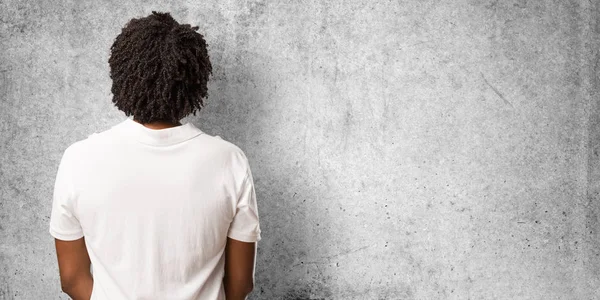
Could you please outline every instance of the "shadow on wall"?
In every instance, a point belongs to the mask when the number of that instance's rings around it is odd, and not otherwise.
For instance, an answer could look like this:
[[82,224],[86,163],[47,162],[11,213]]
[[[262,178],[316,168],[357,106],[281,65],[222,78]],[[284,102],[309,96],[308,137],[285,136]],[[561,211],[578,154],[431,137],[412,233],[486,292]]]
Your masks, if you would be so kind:
[[212,135],[219,135],[224,139],[237,145],[246,153],[252,169],[261,223],[262,239],[258,244],[255,280],[255,288],[247,299],[330,299],[332,295],[330,283],[332,278],[327,272],[329,265],[325,252],[328,248],[327,244],[330,225],[325,211],[320,211],[316,205],[320,195],[324,195],[326,186],[318,184],[319,178],[309,178],[309,165],[303,163],[304,154],[294,152],[293,141],[286,141],[287,137],[273,135],[272,115],[275,111],[268,106],[278,101],[272,93],[277,82],[267,82],[256,79],[276,77],[261,73],[269,72],[268,68],[255,68],[267,64],[262,57],[248,57],[240,51],[241,47],[235,47],[235,53],[225,57],[223,51],[228,46],[215,42],[209,50],[213,64],[213,75],[209,83],[209,97],[202,115],[202,128]]
[[[278,148],[274,142],[262,141],[258,143],[250,143],[246,147],[254,164],[263,163],[272,167],[254,168],[260,171],[254,177],[264,239],[259,244],[256,274],[256,288],[249,299],[283,299],[287,300],[306,299],[331,299],[330,283],[331,277],[328,273],[327,260],[323,251],[327,251],[328,245],[321,242],[330,240],[323,235],[330,234],[328,220],[317,204],[320,195],[324,195],[324,185],[310,184],[316,182],[306,178],[310,173],[305,164],[298,164],[294,161],[286,161],[284,157],[297,157],[302,160],[301,153],[288,153],[296,148]],[[257,95],[248,94],[248,101],[262,101]],[[258,129],[272,130],[272,126]],[[256,136],[250,133],[250,137]]]
[[[245,126],[242,130],[251,130],[244,135],[256,140],[248,141],[247,151],[254,164],[265,164],[256,168],[255,184],[261,217],[261,223],[264,238],[259,245],[256,275],[256,288],[249,299],[283,299],[287,300],[306,299],[328,299],[332,298],[331,287],[331,279],[326,254],[331,226],[323,208],[318,205],[319,197],[325,194],[325,186],[318,184],[319,178],[308,178],[315,172],[308,169],[311,165],[305,163],[307,159],[294,146],[292,141],[286,141],[286,137],[277,137],[271,134],[260,134],[274,129],[268,122],[257,122],[257,126]],[[241,90],[238,94],[245,94],[247,103],[259,103],[259,107],[267,105],[265,97],[268,93],[255,93]],[[269,108],[263,108],[259,111],[270,112]],[[261,118],[272,119],[267,114]],[[252,74],[247,73],[244,78],[249,78]]]

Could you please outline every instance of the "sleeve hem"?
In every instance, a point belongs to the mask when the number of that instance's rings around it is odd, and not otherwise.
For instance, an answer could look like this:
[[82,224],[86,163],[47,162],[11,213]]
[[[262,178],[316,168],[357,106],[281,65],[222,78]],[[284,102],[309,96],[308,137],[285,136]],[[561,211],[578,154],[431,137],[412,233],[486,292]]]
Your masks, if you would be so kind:
[[83,233],[79,231],[78,232],[68,233],[61,233],[50,227],[49,230],[50,234],[55,238],[61,240],[67,241],[71,241],[79,239],[83,237],[84,237]]
[[230,238],[244,242],[249,242],[249,243],[253,242],[257,242],[261,240],[261,235],[260,231],[257,233],[253,233],[247,234],[249,233],[243,233],[238,231],[234,231],[230,230],[227,236]]

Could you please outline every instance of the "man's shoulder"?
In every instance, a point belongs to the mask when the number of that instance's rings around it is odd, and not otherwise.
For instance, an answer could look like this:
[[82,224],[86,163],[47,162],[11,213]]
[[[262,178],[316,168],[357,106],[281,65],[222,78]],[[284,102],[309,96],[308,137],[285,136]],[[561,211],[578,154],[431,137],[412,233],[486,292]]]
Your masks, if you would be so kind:
[[243,153],[242,149],[236,144],[235,143],[225,139],[218,135],[211,135],[205,134],[205,138],[209,140],[223,152],[226,153],[237,153],[241,152]]
[[89,138],[85,138],[71,143],[65,150],[63,155],[68,156],[75,160],[82,158],[82,157],[89,148]]
[[[198,143],[198,147],[205,149],[210,148],[213,154],[229,162],[229,164],[247,164],[247,158],[245,153],[240,146],[235,143],[224,138],[219,135],[213,135],[203,132],[199,138],[193,139],[194,143]],[[107,146],[114,147],[114,145],[120,138],[119,129],[118,124],[108,129],[90,133],[87,137],[74,142],[67,147],[65,153],[69,152],[72,156],[82,157],[90,151],[96,153]]]
[[209,145],[213,149],[215,154],[225,160],[225,164],[234,164],[237,162],[245,162],[247,159],[245,153],[240,146],[233,142],[223,138],[218,135],[214,135],[204,134],[203,138],[200,142],[205,146]]
[[80,157],[91,150],[92,150],[99,146],[98,144],[113,139],[113,136],[117,129],[118,124],[106,129],[92,132],[88,133],[86,137],[71,143],[65,150],[65,154],[74,155],[72,156]]
[[78,152],[85,151],[85,148],[89,147],[90,145],[91,144],[95,142],[100,138],[106,134],[103,133],[108,131],[109,130],[102,132],[94,132],[90,134],[86,137],[82,139],[76,141],[72,143],[67,147],[66,151],[74,152]]

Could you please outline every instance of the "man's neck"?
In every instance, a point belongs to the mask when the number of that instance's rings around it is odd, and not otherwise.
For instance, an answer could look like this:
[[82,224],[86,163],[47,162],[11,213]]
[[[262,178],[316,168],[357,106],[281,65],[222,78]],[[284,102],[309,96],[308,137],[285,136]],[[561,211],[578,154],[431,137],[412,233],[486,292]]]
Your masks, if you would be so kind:
[[134,119],[132,120],[134,121],[141,124],[146,127],[152,129],[164,129],[174,127],[182,125],[181,124],[180,122],[175,123],[175,124],[168,122],[162,121],[158,121],[147,123],[142,123]]

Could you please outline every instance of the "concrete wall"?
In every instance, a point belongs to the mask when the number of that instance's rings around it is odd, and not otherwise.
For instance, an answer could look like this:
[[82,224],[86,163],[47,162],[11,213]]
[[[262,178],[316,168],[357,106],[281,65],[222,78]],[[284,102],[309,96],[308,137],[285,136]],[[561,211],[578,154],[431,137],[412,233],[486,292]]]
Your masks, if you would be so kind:
[[110,104],[110,82],[107,62],[109,45],[129,18],[148,15],[152,10],[170,11],[179,22],[196,24],[206,36],[214,69],[205,111],[189,120],[208,133],[220,135],[244,148],[253,169],[264,237],[259,244],[255,291],[250,299],[600,299],[600,117],[598,113],[598,69],[599,5],[597,1],[473,1],[293,1],[191,1],[186,5],[155,1],[4,1],[0,4],[0,299],[61,299],[53,240],[47,231],[53,182],[62,151],[71,143],[115,124],[125,117]]

